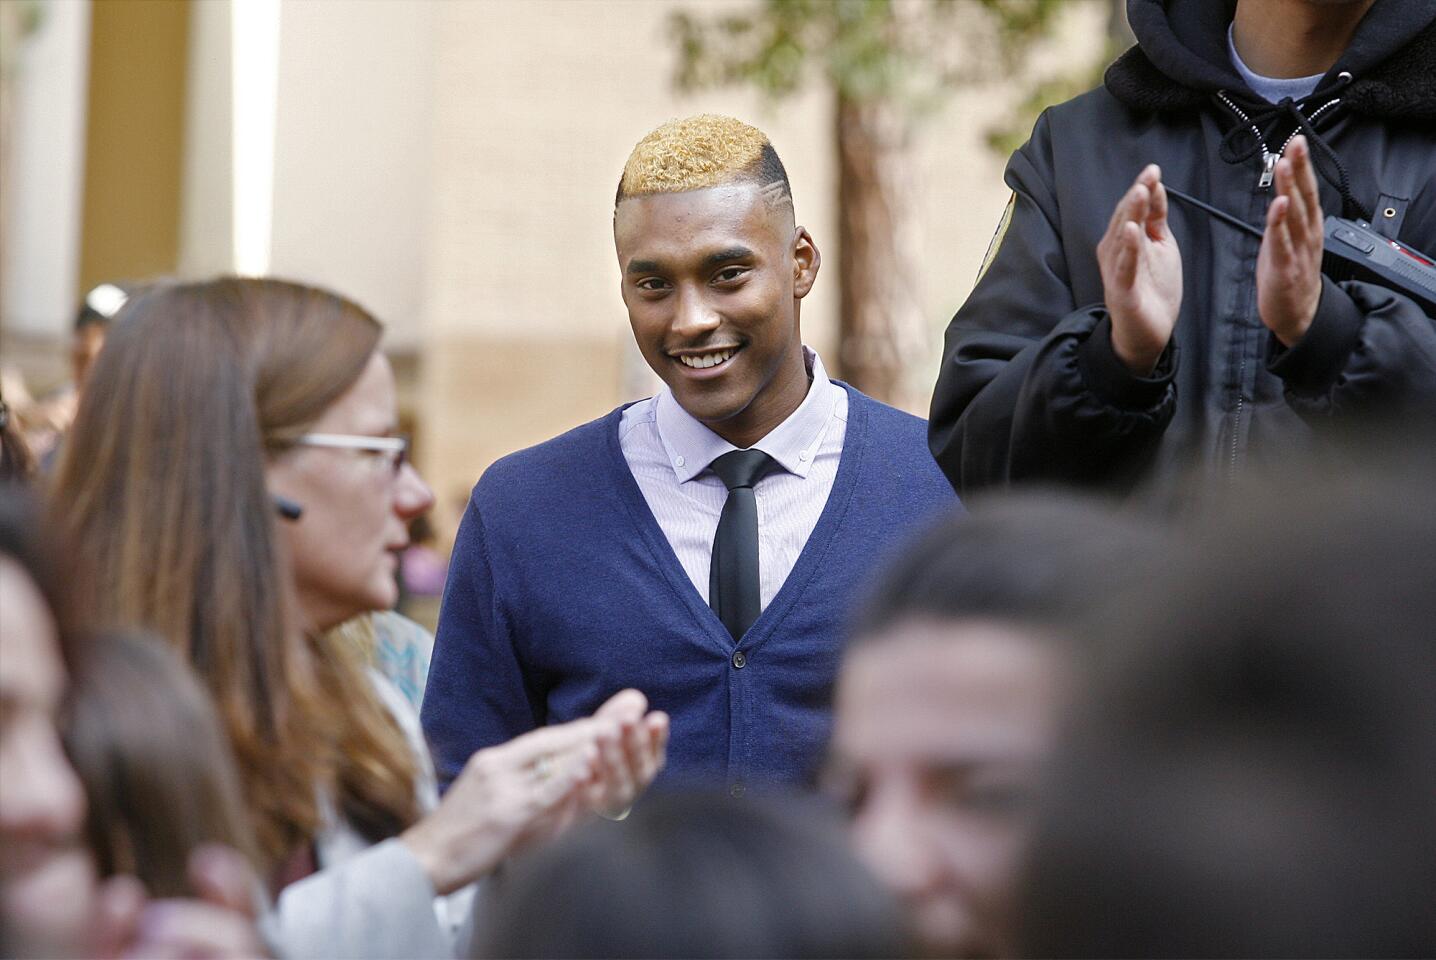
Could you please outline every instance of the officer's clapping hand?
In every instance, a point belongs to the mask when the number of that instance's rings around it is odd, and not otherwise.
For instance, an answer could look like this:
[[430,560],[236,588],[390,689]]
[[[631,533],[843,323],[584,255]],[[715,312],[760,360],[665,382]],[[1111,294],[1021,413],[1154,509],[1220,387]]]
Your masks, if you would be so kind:
[[1140,376],[1150,375],[1172,335],[1182,298],[1182,267],[1178,247],[1167,221],[1168,202],[1159,168],[1154,164],[1147,166],[1118,203],[1105,234],[1096,249],[1104,287],[1104,298],[1111,320],[1112,349],[1130,371]]
[[1277,195],[1268,209],[1266,230],[1257,260],[1257,286],[1258,310],[1263,322],[1285,346],[1291,347],[1303,336],[1314,318],[1321,294],[1320,268],[1323,251],[1323,215],[1309,147],[1304,136],[1296,136],[1276,166],[1275,184]]

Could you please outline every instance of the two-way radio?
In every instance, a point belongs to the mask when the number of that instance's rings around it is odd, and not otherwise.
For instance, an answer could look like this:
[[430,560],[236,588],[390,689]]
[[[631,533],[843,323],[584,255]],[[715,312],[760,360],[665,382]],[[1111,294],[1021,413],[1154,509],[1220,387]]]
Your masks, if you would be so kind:
[[[1327,215],[1324,220],[1324,244],[1322,271],[1334,280],[1358,280],[1374,282],[1411,298],[1429,315],[1436,316],[1436,259],[1380,234],[1368,222]],[[1226,224],[1260,239],[1264,236],[1263,231],[1237,217],[1170,186],[1163,184],[1168,194],[1211,215]]]

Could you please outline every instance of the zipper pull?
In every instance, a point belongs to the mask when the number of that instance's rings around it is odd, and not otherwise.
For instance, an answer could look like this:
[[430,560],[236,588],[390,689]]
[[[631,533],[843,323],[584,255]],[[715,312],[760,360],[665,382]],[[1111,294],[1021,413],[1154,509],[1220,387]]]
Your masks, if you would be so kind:
[[1273,182],[1275,169],[1279,156],[1263,149],[1264,161],[1264,168],[1259,181],[1258,186],[1262,188],[1269,188]]

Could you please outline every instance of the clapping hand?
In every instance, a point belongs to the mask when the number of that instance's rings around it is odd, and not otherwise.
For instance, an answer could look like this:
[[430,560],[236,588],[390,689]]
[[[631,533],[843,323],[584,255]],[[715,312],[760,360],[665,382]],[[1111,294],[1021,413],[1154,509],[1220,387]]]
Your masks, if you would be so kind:
[[1324,219],[1309,147],[1304,136],[1296,136],[1276,165],[1275,182],[1277,195],[1268,210],[1265,234],[1257,259],[1257,289],[1258,311],[1262,321],[1284,346],[1291,347],[1303,337],[1313,320],[1320,300]]
[[552,836],[568,825],[582,808],[583,796],[599,774],[599,720],[587,718],[568,723],[540,728],[501,744],[474,752],[453,782],[437,808],[401,835],[424,869],[438,894],[452,893],[493,869],[500,861],[533,841]]
[[614,722],[616,729],[602,728],[598,744],[601,763],[599,774],[591,785],[586,799],[592,810],[612,819],[624,816],[637,798],[650,785],[665,762],[669,728],[668,715],[657,711],[649,712],[646,697],[637,690],[627,689],[609,699],[594,715],[595,720]]
[[608,700],[593,716],[531,731],[510,741],[474,752],[436,809],[401,835],[440,894],[451,893],[495,868],[503,859],[529,845],[556,836],[586,810],[617,817],[646,789],[664,763],[669,719],[660,712],[647,712],[647,699],[636,690],[624,690]]
[[1182,268],[1178,246],[1167,222],[1168,202],[1158,166],[1148,164],[1116,206],[1106,232],[1096,249],[1104,288],[1104,300],[1111,319],[1111,341],[1114,352],[1130,371],[1140,376],[1149,376],[1172,336],[1182,299]]

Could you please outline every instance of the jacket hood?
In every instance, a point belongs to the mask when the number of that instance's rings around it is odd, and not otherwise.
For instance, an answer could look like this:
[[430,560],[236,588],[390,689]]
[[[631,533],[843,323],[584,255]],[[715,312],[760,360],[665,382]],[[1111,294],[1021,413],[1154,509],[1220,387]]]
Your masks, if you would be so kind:
[[[1138,42],[1107,70],[1105,84],[1117,99],[1138,110],[1161,112],[1191,110],[1222,89],[1255,99],[1228,59],[1226,35],[1237,0],[1128,0],[1128,19]],[[1378,0],[1362,20],[1348,48],[1316,87],[1319,94],[1340,83],[1339,75],[1346,71],[1354,78],[1341,92],[1345,109],[1355,113],[1412,120],[1436,120],[1436,4],[1428,0]]]

